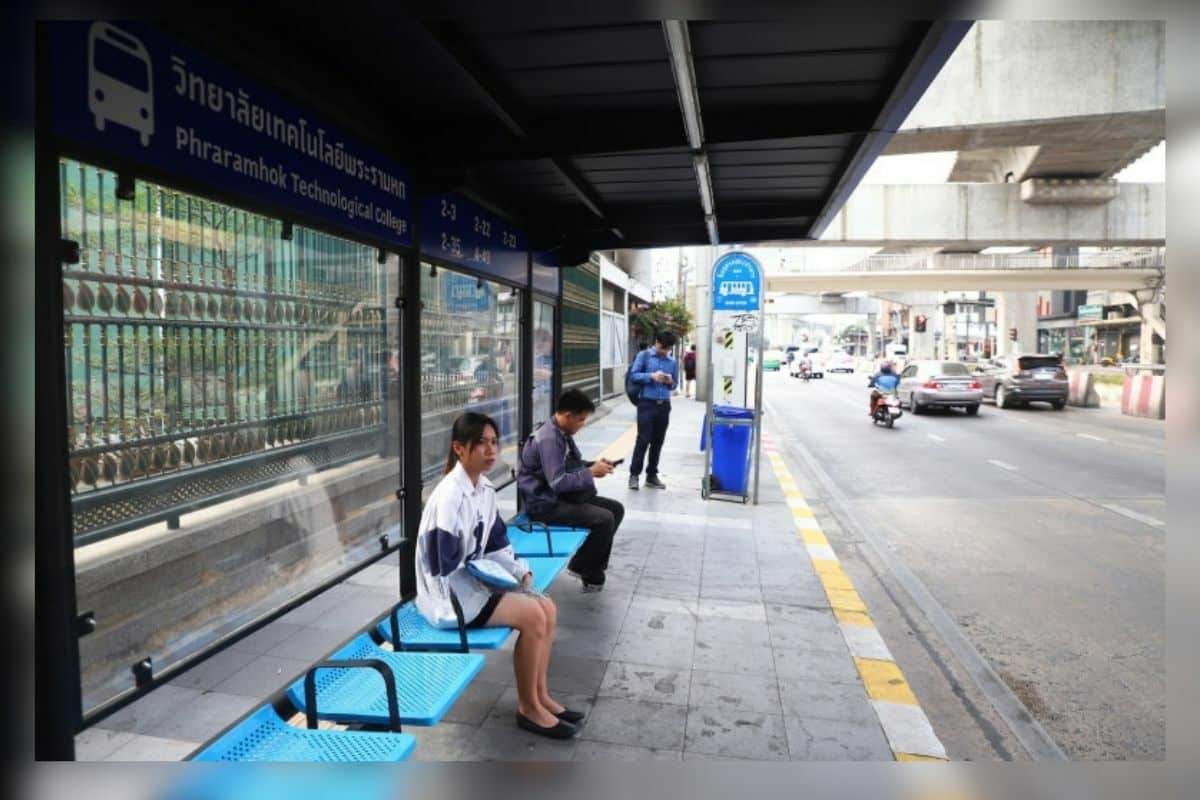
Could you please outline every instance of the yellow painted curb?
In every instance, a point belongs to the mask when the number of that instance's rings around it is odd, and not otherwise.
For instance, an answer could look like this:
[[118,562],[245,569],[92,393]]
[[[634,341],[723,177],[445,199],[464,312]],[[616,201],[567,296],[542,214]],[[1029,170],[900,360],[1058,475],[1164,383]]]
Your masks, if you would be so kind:
[[874,628],[875,626],[869,615],[865,612],[853,611],[834,607],[833,611],[836,619],[841,624],[857,627]]
[[615,460],[622,457],[628,456],[636,443],[637,435],[637,426],[635,422],[622,434],[600,452],[596,458],[597,460],[602,459]]
[[948,763],[948,759],[929,756],[916,755],[905,753],[895,753],[896,760],[903,762],[929,762]]
[[846,590],[826,587],[826,593],[830,601],[830,607],[859,612],[868,613],[865,605],[854,589]]
[[802,540],[807,544],[820,545],[829,546],[829,542],[822,532],[818,530],[807,529],[800,532]]
[[894,661],[884,661],[872,659],[855,658],[854,660],[867,691],[868,695],[871,699],[909,705],[920,706],[899,667]]

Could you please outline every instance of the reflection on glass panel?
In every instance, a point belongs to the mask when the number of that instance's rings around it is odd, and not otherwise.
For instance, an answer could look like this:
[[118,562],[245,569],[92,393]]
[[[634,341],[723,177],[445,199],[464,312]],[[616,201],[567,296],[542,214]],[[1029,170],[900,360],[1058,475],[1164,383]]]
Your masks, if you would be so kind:
[[284,241],[279,221],[149,183],[137,182],[132,199],[117,200],[115,174],[65,159],[59,163],[63,237],[80,243],[80,263],[63,265],[64,343],[67,374],[69,464],[80,612],[94,611],[98,630],[80,641],[86,710],[133,686],[130,665],[148,656],[158,671],[378,551],[381,534],[399,540],[396,448],[399,427],[387,374],[399,327],[385,317],[385,298],[399,280],[396,259],[380,265],[375,249],[301,227]]
[[552,387],[554,363],[554,305],[535,300],[533,304],[533,370],[532,421],[534,425],[549,419],[553,411]]
[[496,483],[509,479],[515,460],[515,448],[519,434],[519,298],[517,292],[503,285],[439,268],[431,277],[429,264],[421,265],[422,332],[421,345],[422,404],[422,475],[425,498],[443,473],[450,444],[451,426],[463,411],[476,411],[491,416],[500,428],[501,454],[491,477]]

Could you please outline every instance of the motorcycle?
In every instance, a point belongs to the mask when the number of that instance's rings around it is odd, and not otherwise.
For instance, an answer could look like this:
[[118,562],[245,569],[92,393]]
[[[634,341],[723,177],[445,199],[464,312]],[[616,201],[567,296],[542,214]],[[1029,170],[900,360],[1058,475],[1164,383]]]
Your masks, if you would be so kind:
[[891,429],[896,421],[902,414],[898,396],[894,392],[884,393],[876,400],[872,417],[873,424],[882,424]]
[[811,377],[811,367],[807,364],[801,364],[800,368],[800,375],[801,379],[805,382],[809,381]]

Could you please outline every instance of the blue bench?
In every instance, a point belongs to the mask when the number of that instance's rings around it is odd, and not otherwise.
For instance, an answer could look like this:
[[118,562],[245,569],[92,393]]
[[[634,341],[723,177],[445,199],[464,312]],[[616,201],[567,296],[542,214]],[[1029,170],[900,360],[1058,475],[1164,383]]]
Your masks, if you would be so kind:
[[264,705],[206,746],[191,759],[196,761],[273,762],[396,762],[406,760],[413,752],[417,741],[412,735],[398,732],[375,732],[305,729],[294,727],[282,720],[271,705]]
[[[378,621],[376,632],[400,651],[454,651],[465,653],[475,650],[499,649],[513,631],[507,627],[467,628],[456,597],[451,597],[458,620],[458,628],[437,628],[427,622],[410,600],[392,608],[388,615]],[[527,559],[534,574],[533,587],[539,591],[545,592],[566,566],[567,557],[531,557]]]
[[[377,645],[367,633],[363,633],[329,657],[331,662],[376,660],[388,665],[395,678],[399,720],[403,723],[426,726],[436,725],[485,664],[485,658],[478,654],[390,652]],[[315,678],[317,718],[338,722],[383,725],[390,723],[385,680],[370,672],[329,667],[320,669]],[[296,708],[307,713],[309,705],[305,692],[307,676],[288,687],[288,698]]]
[[508,524],[507,534],[515,553],[520,557],[541,556],[571,556],[581,547],[589,533],[588,529],[563,526],[531,521],[527,515],[523,513],[513,518]]

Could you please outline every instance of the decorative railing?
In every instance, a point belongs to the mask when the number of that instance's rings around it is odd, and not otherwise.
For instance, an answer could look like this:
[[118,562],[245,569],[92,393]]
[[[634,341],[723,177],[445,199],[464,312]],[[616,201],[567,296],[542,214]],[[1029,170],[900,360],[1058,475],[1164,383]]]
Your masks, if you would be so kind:
[[781,272],[856,272],[946,270],[1086,269],[1162,269],[1165,265],[1165,248],[1131,248],[1072,254],[1017,253],[1013,254],[953,253],[918,254],[914,253],[894,253],[874,254],[852,264],[841,266],[822,265],[817,258],[811,258],[802,264],[786,264]]
[[67,442],[76,540],[83,544],[160,521],[178,527],[179,515],[296,477],[298,467],[321,469],[385,451],[387,340],[384,306],[384,274],[375,249],[297,226],[286,240],[282,222],[139,180],[130,199],[118,199],[115,174],[65,159],[59,163],[62,237],[79,244],[79,263],[63,265],[64,340],[69,416]]

